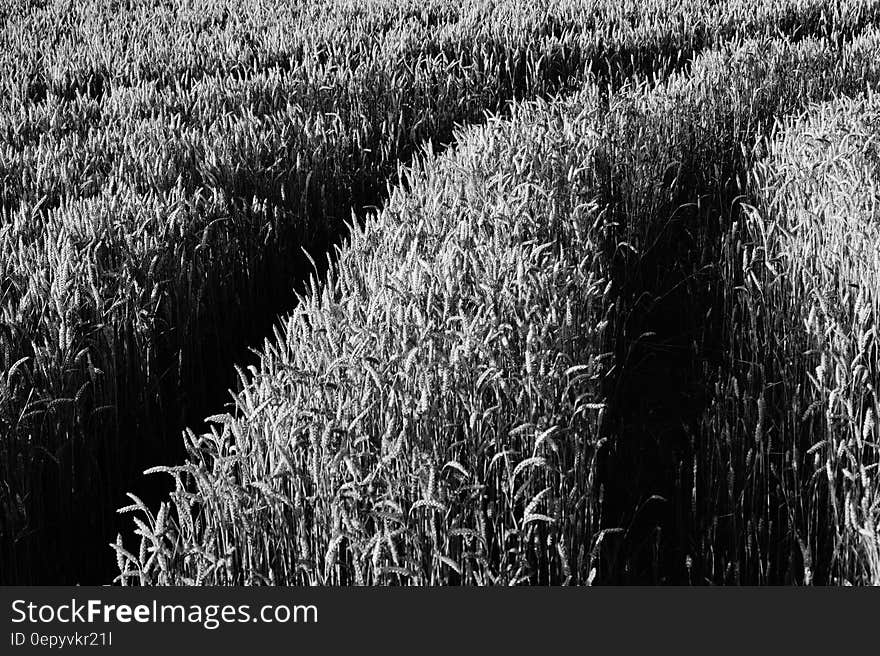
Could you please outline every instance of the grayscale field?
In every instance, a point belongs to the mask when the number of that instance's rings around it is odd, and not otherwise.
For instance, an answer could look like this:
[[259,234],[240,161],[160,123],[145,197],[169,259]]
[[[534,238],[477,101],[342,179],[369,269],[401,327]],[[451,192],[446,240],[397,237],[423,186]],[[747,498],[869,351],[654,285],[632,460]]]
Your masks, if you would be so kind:
[[167,585],[880,585],[880,449],[878,416],[880,283],[880,3],[874,0],[113,0],[5,0],[0,18],[0,584]]

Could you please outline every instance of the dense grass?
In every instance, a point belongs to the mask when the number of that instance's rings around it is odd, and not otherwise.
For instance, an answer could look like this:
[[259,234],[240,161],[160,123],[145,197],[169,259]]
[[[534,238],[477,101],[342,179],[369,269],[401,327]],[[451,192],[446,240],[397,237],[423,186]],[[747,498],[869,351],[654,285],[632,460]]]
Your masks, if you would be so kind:
[[570,91],[592,78],[617,87],[629,76],[660,78],[688,64],[695,51],[746,35],[821,35],[835,48],[878,18],[876,2],[801,0],[789,2],[616,2],[589,0],[566,2],[353,2],[342,0],[303,3],[198,1],[164,2],[93,0],[83,4],[20,1],[2,16],[0,35],[4,91],[0,105],[0,423],[3,475],[0,495],[0,581],[54,582],[99,577],[100,559],[86,541],[114,530],[114,501],[147,463],[183,457],[174,431],[217,406],[245,346],[268,332],[273,317],[293,304],[296,284],[312,266],[300,247],[322,254],[346,231],[344,220],[382,198],[385,180],[428,139],[448,141],[455,123],[482,121],[486,110],[503,111],[506,101]]
[[[617,570],[613,581],[640,581],[758,583],[801,581],[802,573],[786,541],[790,533],[781,499],[762,498],[767,515],[762,522],[742,514],[742,493],[754,483],[746,460],[749,449],[741,439],[732,441],[743,459],[729,457],[730,437],[719,425],[705,425],[706,406],[712,402],[717,371],[730,365],[725,355],[730,343],[747,333],[723,303],[724,288],[741,285],[741,276],[732,276],[726,263],[739,261],[736,243],[724,243],[750,191],[746,176],[776,118],[800,111],[807,103],[875,88],[879,71],[872,53],[878,36],[872,31],[840,49],[832,42],[807,40],[797,44],[756,41],[705,56],[691,74],[676,75],[652,93],[636,96],[630,110],[616,116],[610,130],[609,198],[616,228],[613,279],[617,288],[614,343],[617,372],[608,389],[610,445],[598,479],[606,489],[605,527],[626,526],[613,550]],[[763,531],[760,549],[776,548],[769,570],[751,531]]]
[[[151,82],[161,87],[213,76],[242,78],[275,68],[294,70],[313,56],[346,68],[365,60],[353,43],[377,45],[389,36],[403,54],[414,48],[433,55],[443,51],[454,59],[464,58],[480,66],[488,51],[514,65],[525,76],[528,61],[497,47],[513,34],[527,30],[564,50],[586,46],[653,64],[646,45],[669,54],[681,49],[686,54],[732,34],[813,32],[818,24],[844,35],[853,21],[877,14],[875,3],[865,0],[834,3],[823,0],[789,0],[774,2],[685,0],[674,4],[665,0],[612,2],[608,0],[569,0],[565,3],[470,0],[454,3],[447,0],[359,0],[311,0],[294,3],[254,0],[242,3],[231,0],[88,0],[76,3],[65,0],[9,0],[0,11],[0,68],[3,92],[0,107],[18,107],[56,97],[71,99],[82,93],[98,99],[117,88]],[[620,66],[615,55],[608,61],[597,61],[597,66]],[[452,47],[464,36],[471,48]],[[580,35],[576,47],[571,35]],[[438,44],[451,37],[453,43]]]
[[[744,175],[755,156],[746,146],[769,132],[776,118],[817,100],[876,86],[880,77],[873,54],[880,36],[874,30],[854,42],[757,40],[724,47],[652,89],[642,84],[603,96],[598,112],[595,86],[570,100],[521,107],[511,118],[460,136],[456,153],[428,159],[413,175],[412,182],[342,248],[327,283],[314,285],[248,375],[235,414],[213,418],[218,427],[208,435],[187,434],[189,463],[170,469],[178,489],[155,516],[137,502],[140,555],[116,543],[123,578],[152,583],[349,583],[547,583],[644,580],[652,564],[670,580],[767,581],[746,569],[762,567],[752,552],[735,578],[714,562],[726,548],[717,496],[719,481],[703,467],[718,454],[720,434],[699,433],[706,402],[667,407],[686,427],[669,429],[666,417],[645,418],[637,395],[674,405],[691,391],[669,376],[686,376],[694,386],[711,382],[705,365],[724,362],[713,348],[724,331],[705,314],[720,311],[722,238],[739,214]],[[651,351],[676,348],[682,331],[695,350],[659,361],[670,366],[663,381]],[[640,529],[642,511],[653,502],[674,509],[672,520],[662,512]],[[570,374],[582,372],[584,389],[569,393]],[[637,338],[651,331],[656,340],[644,349]],[[646,565],[645,546],[664,552]],[[662,389],[653,392],[632,379],[643,378]],[[658,527],[674,534],[649,542]],[[569,315],[579,318],[579,330],[569,330]],[[585,424],[586,408],[601,413]]]
[[[467,134],[453,154],[428,160],[407,174],[408,192],[398,187],[381,214],[371,217],[340,251],[328,282],[313,287],[265,350],[260,369],[242,395],[242,416],[221,418],[221,432],[189,440],[198,464],[171,470],[178,482],[173,514],[165,503],[144,531],[152,536],[146,569],[132,575],[169,583],[215,582],[234,583],[511,583],[526,579],[586,581],[591,567],[589,536],[595,524],[592,478],[599,408],[594,406],[600,372],[605,286],[597,250],[601,213],[582,192],[590,187],[589,144],[573,137],[571,115],[542,105],[517,109],[513,123],[499,121]],[[584,102],[579,125],[590,122],[601,110],[596,92]],[[158,547],[172,534],[184,540],[175,556]],[[196,496],[186,494],[187,480],[199,480]]]
[[788,558],[802,570],[802,580],[852,584],[880,584],[880,512],[875,390],[878,373],[876,337],[878,255],[877,214],[879,113],[876,94],[840,99],[811,107],[805,114],[779,124],[766,156],[753,169],[754,204],[733,233],[741,244],[730,257],[730,283],[727,302],[730,330],[729,377],[721,380],[714,407],[708,415],[709,429],[721,438],[715,458],[705,452],[706,465],[718,472],[726,458],[733,474],[715,485],[717,500],[739,524],[729,528],[730,545],[718,554],[741,568],[750,560],[760,580],[773,580]]
[[69,550],[62,536],[76,543],[112,527],[112,500],[145,464],[176,453],[166,436],[214,403],[230,381],[221,374],[293,299],[294,282],[309,266],[298,247],[320,252],[339,234],[351,209],[379,201],[384,178],[426,138],[448,139],[453,123],[480,120],[485,110],[502,108],[504,100],[558,92],[596,72],[618,79],[634,72],[656,73],[684,63],[693,50],[745,31],[848,34],[877,17],[873,3],[729,3],[564,3],[413,3],[339,2],[305,4],[194,2],[180,4],[101,2],[86,3],[26,3],[5,17],[3,32],[7,88],[0,115],[3,223],[0,235],[3,322],[0,403],[5,468],[2,490],[3,581],[94,575],[88,549]]

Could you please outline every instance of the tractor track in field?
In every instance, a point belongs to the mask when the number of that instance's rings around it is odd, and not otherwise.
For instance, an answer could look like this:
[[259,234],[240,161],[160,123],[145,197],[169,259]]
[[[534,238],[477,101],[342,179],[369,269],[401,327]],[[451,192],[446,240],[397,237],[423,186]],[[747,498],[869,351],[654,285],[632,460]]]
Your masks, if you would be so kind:
[[[689,473],[681,469],[692,443],[690,437],[705,405],[705,368],[710,350],[696,351],[692,344],[717,344],[722,318],[715,311],[718,279],[704,245],[688,243],[688,222],[707,218],[682,212],[668,224],[655,250],[636,263],[617,259],[621,297],[628,314],[616,317],[614,350],[617,362],[625,364],[609,387],[609,430],[619,437],[600,453],[600,477],[605,487],[605,527],[626,527],[626,532],[607,542],[604,582],[684,582],[688,531],[681,490],[689,490]],[[116,573],[108,543],[129,526],[129,517],[115,513],[126,501],[124,493],[131,490],[152,507],[168,494],[168,484],[139,474],[149,466],[179,463],[186,458],[180,431],[188,425],[197,432],[206,430],[205,417],[223,410],[231,401],[230,392],[240,385],[234,364],[244,368],[258,361],[250,349],[269,336],[279,317],[291,311],[309,276],[323,277],[334,246],[346,239],[344,228],[326,228],[303,241],[313,258],[302,254],[284,265],[298,284],[274,274],[273,258],[290,257],[282,253],[267,253],[257,283],[264,295],[258,304],[242,298],[240,306],[224,308],[225,314],[238,315],[237,330],[199,345],[198,361],[190,362],[179,380],[164,376],[150,400],[160,423],[145,424],[143,408],[120,408],[116,419],[119,434],[140,444],[124,467],[107,476],[113,478],[111,498],[95,499],[89,493],[49,506],[48,530],[43,534],[26,536],[13,547],[11,555],[23,563],[18,580],[5,575],[4,583],[107,583]],[[361,218],[385,201],[387,186],[399,183],[390,171],[387,179],[357,179],[350,188],[313,189],[311,226],[341,226],[353,211]],[[632,60],[636,70],[609,71],[605,63],[595,61],[590,69],[599,82],[614,89],[636,76],[654,73],[657,59]],[[454,146],[452,122],[432,139],[440,143],[435,152]],[[689,67],[692,54],[663,65],[663,75]],[[561,73],[549,94],[570,92],[576,84]],[[421,142],[406,145],[397,161],[407,164],[423,148]],[[181,354],[168,345],[159,370],[168,369]],[[510,98],[501,98],[489,110],[503,115]],[[329,195],[335,216],[320,210]],[[73,462],[90,456],[86,444],[81,454],[71,456]],[[513,88],[512,98],[523,99]]]

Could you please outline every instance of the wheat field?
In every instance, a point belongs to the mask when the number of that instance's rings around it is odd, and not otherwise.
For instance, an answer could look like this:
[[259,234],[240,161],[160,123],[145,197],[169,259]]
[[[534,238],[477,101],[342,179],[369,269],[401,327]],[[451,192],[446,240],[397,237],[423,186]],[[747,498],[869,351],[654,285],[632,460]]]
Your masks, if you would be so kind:
[[853,585],[880,584],[880,478],[874,388],[879,366],[874,345],[877,185],[879,3],[867,0],[495,1],[205,0],[17,0],[0,15],[0,583],[116,582],[126,585],[585,585],[607,583]]

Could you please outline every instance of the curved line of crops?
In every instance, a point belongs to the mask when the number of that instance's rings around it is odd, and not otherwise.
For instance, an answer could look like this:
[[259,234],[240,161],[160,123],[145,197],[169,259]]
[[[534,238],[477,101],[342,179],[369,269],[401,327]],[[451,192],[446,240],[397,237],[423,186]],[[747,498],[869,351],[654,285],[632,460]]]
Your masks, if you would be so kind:
[[[731,355],[728,376],[720,381],[717,400],[706,420],[719,437],[717,458],[706,458],[705,466],[714,472],[718,512],[738,519],[739,526],[729,527],[727,556],[738,566],[747,556],[770,571],[776,558],[789,556],[801,565],[805,582],[816,579],[849,584],[880,584],[880,450],[876,432],[878,367],[876,340],[878,273],[878,184],[880,180],[880,101],[870,90],[866,96],[840,98],[818,105],[779,125],[767,153],[752,171],[753,203],[734,235],[740,243],[729,263],[731,284],[728,291]],[[781,556],[774,555],[773,522],[787,527]]]
[[[608,379],[620,378],[621,357],[604,355],[628,321],[638,285],[643,283],[650,249],[690,233],[685,274],[720,253],[731,189],[752,158],[742,147],[769,131],[776,117],[796,111],[810,101],[859,92],[880,82],[875,56],[880,34],[873,30],[851,43],[808,39],[796,44],[766,39],[731,45],[699,57],[689,73],[676,74],[655,88],[627,87],[598,101],[595,86],[570,99],[515,107],[510,122],[497,121],[460,135],[456,152],[428,159],[410,174],[408,191],[401,190],[341,248],[325,283],[314,282],[298,307],[264,347],[260,367],[249,370],[234,413],[210,418],[217,425],[208,435],[187,434],[188,463],[152,470],[172,474],[177,489],[155,514],[134,498],[139,550],[129,551],[120,537],[115,546],[122,580],[146,583],[586,583],[605,575],[602,541],[625,528],[606,527],[606,504],[597,482],[597,457],[607,433],[611,447],[624,444],[619,428],[602,416]],[[710,210],[694,212],[672,232],[666,228],[688,194],[709,198]],[[705,543],[687,561],[709,573],[716,544]],[[694,477],[694,508],[712,492]]]
[[686,63],[696,50],[742,34],[821,34],[840,42],[876,20],[878,7],[868,0],[707,3],[526,2],[408,3],[380,2],[244,3],[212,1],[130,2],[95,0],[88,3],[54,2],[18,3],[23,11],[6,13],[0,35],[6,93],[0,106],[0,425],[3,470],[0,488],[0,580],[92,576],[99,560],[83,541],[112,530],[114,500],[143,466],[175,450],[168,434],[213,402],[224,385],[223,371],[293,298],[294,283],[309,266],[299,247],[322,252],[340,235],[351,210],[377,202],[386,177],[427,138],[448,138],[455,123],[478,120],[511,98],[542,96],[570,88],[596,73],[618,80],[635,73],[659,75]]
[[[706,425],[705,416],[713,400],[715,385],[733,365],[727,355],[743,330],[724,303],[725,288],[741,285],[741,277],[731,275],[740,255],[727,233],[739,220],[742,202],[753,195],[745,180],[777,117],[800,111],[809,102],[860,93],[877,85],[878,66],[872,52],[877,33],[871,31],[842,48],[832,41],[803,41],[794,47],[766,42],[706,57],[699,75],[677,75],[615,118],[610,134],[609,214],[614,227],[612,277],[615,287],[613,345],[615,372],[607,387],[607,448],[599,453],[598,480],[604,491],[602,527],[625,529],[606,540],[610,581],[748,583],[827,582],[832,550],[821,545],[812,553],[813,573],[805,577],[786,502],[770,475],[757,483],[747,462],[749,447],[730,437],[730,428]],[[753,360],[743,355],[734,365],[746,377]],[[742,449],[740,460],[726,458],[729,448]],[[763,497],[749,497],[753,485],[767,492]],[[733,495],[721,497],[728,483]]]
[[[208,531],[207,559],[193,558],[190,544],[180,554],[180,564],[194,581],[229,580],[232,571],[245,570],[247,583],[396,581],[430,583],[454,577],[477,584],[513,581],[539,566],[547,577],[586,577],[591,555],[573,537],[547,527],[562,512],[573,526],[592,526],[591,469],[598,408],[592,405],[602,360],[599,351],[605,282],[597,268],[596,231],[602,216],[581,193],[590,152],[566,136],[563,113],[524,109],[513,124],[497,121],[469,136],[455,152],[408,173],[409,193],[398,187],[380,216],[370,218],[340,252],[329,281],[304,296],[275,343],[267,345],[258,384],[245,390],[248,424],[230,421],[221,434],[191,439],[194,453],[204,454],[203,467],[176,469],[178,516],[190,531]],[[190,474],[215,490],[204,498],[204,517],[189,515],[190,496],[182,484]],[[172,516],[164,503],[147,530],[160,542]],[[238,545],[232,564],[213,557],[214,539],[221,550]],[[149,557],[162,572],[171,565],[161,549]],[[537,562],[548,536],[552,536],[554,558]],[[601,112],[597,93],[585,102],[584,115]],[[245,523],[214,524],[228,512]],[[490,567],[501,559],[503,572]]]

